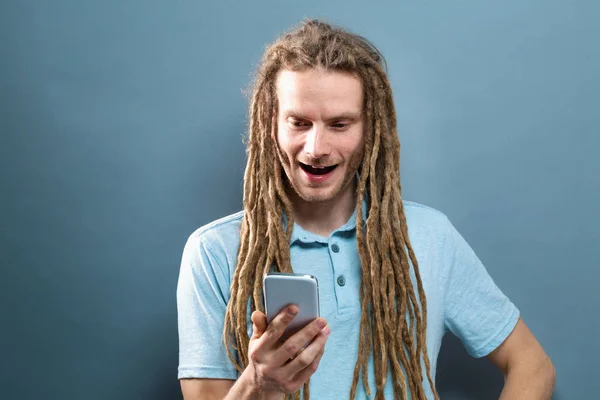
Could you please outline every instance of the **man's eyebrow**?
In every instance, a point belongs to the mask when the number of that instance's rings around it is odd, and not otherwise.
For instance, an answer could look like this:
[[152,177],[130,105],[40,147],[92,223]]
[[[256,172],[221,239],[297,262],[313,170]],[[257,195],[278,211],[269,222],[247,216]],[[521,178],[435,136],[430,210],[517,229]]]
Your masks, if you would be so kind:
[[[344,112],[335,116],[327,118],[326,121],[331,122],[329,121],[344,120],[360,120],[362,113],[360,110],[359,112]],[[301,120],[309,120],[311,119],[298,112],[291,110],[284,112],[285,118],[293,118]]]
[[361,117],[362,112],[358,111],[360,112],[345,112],[335,116],[327,119],[328,121],[341,120],[359,120]]

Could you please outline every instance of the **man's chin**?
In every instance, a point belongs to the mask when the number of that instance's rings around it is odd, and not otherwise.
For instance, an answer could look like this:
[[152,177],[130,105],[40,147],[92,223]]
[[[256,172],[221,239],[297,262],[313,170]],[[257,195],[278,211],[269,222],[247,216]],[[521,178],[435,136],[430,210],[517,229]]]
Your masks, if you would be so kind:
[[300,198],[305,202],[318,204],[319,203],[323,203],[327,202],[331,200],[335,197],[335,193],[332,193],[330,189],[305,189],[298,192],[297,193]]

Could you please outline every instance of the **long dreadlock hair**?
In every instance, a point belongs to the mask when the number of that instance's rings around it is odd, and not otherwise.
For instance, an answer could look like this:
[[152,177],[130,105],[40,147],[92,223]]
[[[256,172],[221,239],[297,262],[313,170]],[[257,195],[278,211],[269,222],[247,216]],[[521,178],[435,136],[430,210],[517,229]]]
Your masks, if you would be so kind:
[[[409,239],[401,195],[399,155],[400,151],[394,103],[383,56],[368,40],[342,29],[318,20],[308,20],[273,43],[265,51],[255,79],[250,106],[249,126],[243,196],[244,214],[241,228],[240,245],[225,318],[223,338],[231,361],[241,373],[248,364],[248,310],[262,310],[262,277],[270,271],[292,272],[289,246],[294,221],[291,203],[287,195],[276,140],[277,101],[275,88],[277,73],[283,69],[298,71],[316,68],[354,73],[362,82],[364,93],[364,158],[359,170],[356,198],[357,225],[357,244],[362,267],[360,292],[361,310],[358,357],[355,366],[349,398],[354,399],[361,374],[366,393],[370,395],[368,379],[368,360],[372,350],[377,400],[384,399],[384,392],[389,367],[396,398],[408,399],[408,391],[415,400],[425,400],[422,359],[427,379],[436,399],[438,398],[431,376],[426,344],[426,299],[416,258]],[[363,230],[362,198],[368,199],[368,216]],[[309,399],[309,381],[302,389],[305,400]],[[288,397],[300,400],[300,390]],[[415,284],[411,282],[411,264]],[[283,215],[288,219],[284,229]]]

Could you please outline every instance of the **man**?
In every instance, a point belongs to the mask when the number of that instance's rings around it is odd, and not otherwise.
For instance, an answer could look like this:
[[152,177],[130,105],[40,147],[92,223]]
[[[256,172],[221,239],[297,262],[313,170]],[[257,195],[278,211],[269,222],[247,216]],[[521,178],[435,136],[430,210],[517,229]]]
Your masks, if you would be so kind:
[[[399,174],[399,144],[392,94],[380,53],[367,40],[319,21],[308,21],[267,48],[257,75],[250,110],[247,165],[244,180],[244,211],[206,225],[190,236],[184,250],[178,287],[180,351],[179,377],[185,399],[280,399],[286,394],[322,399],[369,398],[437,399],[435,369],[442,338],[447,328],[460,338],[471,356],[487,357],[503,371],[506,380],[501,399],[549,399],[554,385],[554,370],[548,357],[520,317],[517,309],[496,286],[475,254],[442,213],[419,204],[402,201]],[[263,312],[261,285],[263,275],[271,270],[311,274],[318,278],[322,316],[282,343],[279,337],[298,311],[294,304],[281,312],[269,325]]]

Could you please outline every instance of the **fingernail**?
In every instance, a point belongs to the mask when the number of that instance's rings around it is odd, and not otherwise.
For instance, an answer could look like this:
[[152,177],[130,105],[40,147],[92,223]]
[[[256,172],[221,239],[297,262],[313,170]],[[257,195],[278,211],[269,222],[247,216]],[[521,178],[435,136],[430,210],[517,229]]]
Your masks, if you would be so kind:
[[321,319],[320,319],[318,320],[317,320],[316,324],[319,329],[320,329],[324,328],[327,324],[325,320]]
[[289,307],[287,311],[289,315],[296,315],[298,311],[297,308],[293,307]]
[[326,338],[330,333],[331,331],[329,326],[326,326],[322,331]]

